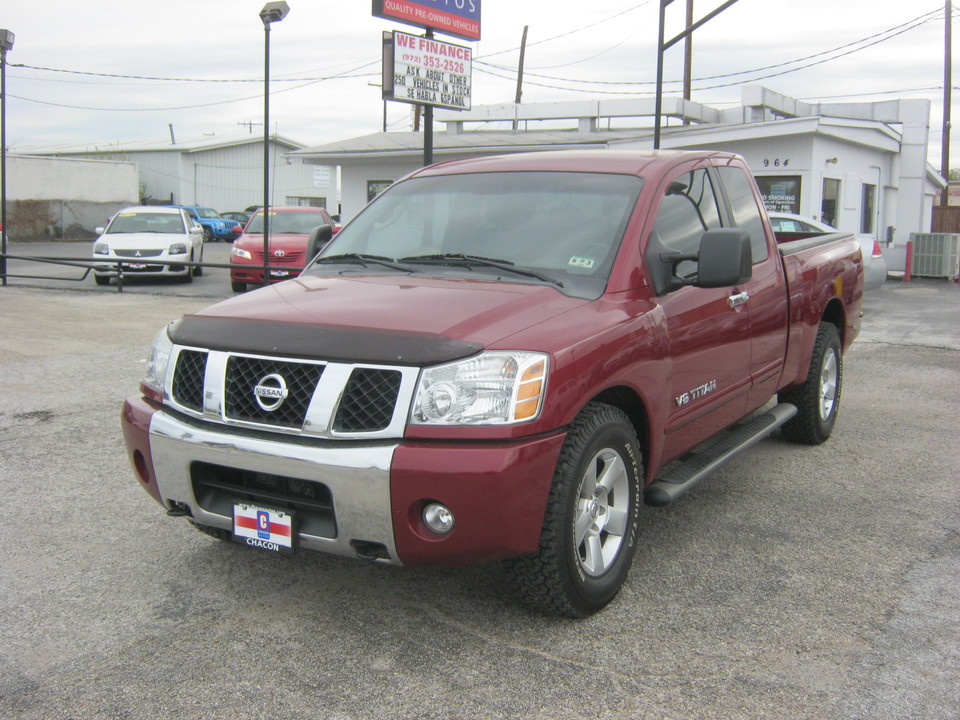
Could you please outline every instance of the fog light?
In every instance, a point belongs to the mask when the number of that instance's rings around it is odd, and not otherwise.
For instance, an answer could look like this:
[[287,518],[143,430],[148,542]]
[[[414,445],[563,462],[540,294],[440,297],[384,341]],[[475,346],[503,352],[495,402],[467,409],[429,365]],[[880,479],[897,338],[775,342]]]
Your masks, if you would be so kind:
[[448,534],[454,527],[455,522],[453,514],[448,508],[441,504],[437,503],[430,503],[424,509],[422,515],[424,523],[433,531],[439,534]]

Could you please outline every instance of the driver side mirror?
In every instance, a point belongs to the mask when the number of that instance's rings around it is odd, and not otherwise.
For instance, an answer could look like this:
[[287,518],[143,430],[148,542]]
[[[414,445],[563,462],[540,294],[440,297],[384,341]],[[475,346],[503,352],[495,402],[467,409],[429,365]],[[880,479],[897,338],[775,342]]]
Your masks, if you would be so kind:
[[752,248],[748,232],[741,228],[708,229],[702,236],[698,260],[697,276],[694,285],[701,288],[718,288],[738,285],[748,282],[752,276]]
[[308,264],[323,250],[333,237],[333,229],[331,225],[326,224],[314,228],[309,234],[306,251],[305,264]]

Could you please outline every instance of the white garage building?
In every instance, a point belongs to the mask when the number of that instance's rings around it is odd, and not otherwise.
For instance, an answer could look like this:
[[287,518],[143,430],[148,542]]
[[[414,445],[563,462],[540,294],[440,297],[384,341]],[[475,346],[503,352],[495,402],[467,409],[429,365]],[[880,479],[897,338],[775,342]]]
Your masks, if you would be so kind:
[[[252,135],[242,135],[235,137],[211,136],[185,140],[171,138],[162,142],[152,141],[23,148],[18,151],[23,154],[116,161],[134,163],[138,168],[141,197],[155,204],[165,203],[206,206],[221,211],[234,211],[261,204],[263,199],[263,138]],[[299,205],[335,208],[338,195],[336,171],[322,165],[305,165],[300,158],[291,158],[288,153],[304,148],[302,144],[275,135],[270,141],[271,187],[271,206]]]
[[[929,232],[935,196],[946,183],[927,161],[930,105],[928,100],[897,100],[877,103],[807,104],[756,86],[744,87],[741,106],[723,111],[680,99],[665,99],[663,115],[673,123],[662,130],[662,149],[720,149],[742,154],[753,169],[769,208],[820,218],[845,231],[872,233],[882,240],[905,243],[911,233]],[[653,144],[654,100],[605,100],[584,102],[485,106],[464,112],[436,111],[436,119],[446,127],[434,133],[434,161],[527,151],[593,148],[649,150]],[[379,133],[292,152],[307,163],[341,166],[342,218],[349,221],[379,191],[423,163],[423,137],[422,133]]]

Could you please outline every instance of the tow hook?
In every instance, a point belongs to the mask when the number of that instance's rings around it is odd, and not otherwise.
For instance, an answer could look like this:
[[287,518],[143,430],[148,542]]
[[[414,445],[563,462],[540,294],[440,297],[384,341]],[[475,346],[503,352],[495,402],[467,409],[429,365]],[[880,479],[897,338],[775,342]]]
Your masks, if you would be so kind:
[[189,505],[176,501],[169,501],[170,508],[168,509],[166,514],[169,516],[174,517],[192,516],[192,512]]

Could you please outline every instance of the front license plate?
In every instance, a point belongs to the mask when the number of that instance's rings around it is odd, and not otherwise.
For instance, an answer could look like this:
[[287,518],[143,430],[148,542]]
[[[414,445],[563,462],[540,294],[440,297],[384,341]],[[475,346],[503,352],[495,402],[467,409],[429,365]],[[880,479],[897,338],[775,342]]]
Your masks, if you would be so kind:
[[147,265],[143,263],[131,263],[127,265],[128,268],[138,270],[143,269],[147,267]]
[[289,277],[289,271],[279,270],[271,270],[270,273],[272,277]]
[[293,514],[289,512],[245,503],[236,503],[233,512],[233,541],[273,552],[293,552],[295,535]]

